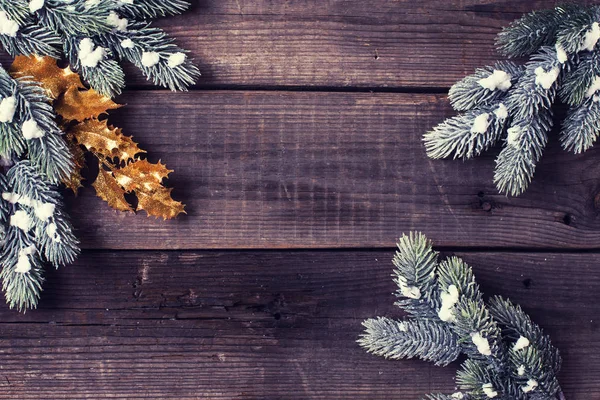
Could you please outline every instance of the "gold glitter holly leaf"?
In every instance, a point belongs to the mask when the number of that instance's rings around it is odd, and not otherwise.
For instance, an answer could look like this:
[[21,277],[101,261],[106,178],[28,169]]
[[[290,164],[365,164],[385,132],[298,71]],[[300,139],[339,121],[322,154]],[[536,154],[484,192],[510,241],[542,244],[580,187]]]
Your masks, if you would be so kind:
[[10,70],[11,75],[16,78],[30,77],[41,84],[46,91],[49,97],[54,100],[58,98],[70,88],[85,89],[78,74],[74,72],[69,68],[62,68],[58,67],[57,62],[54,58],[49,57],[31,56],[17,56],[12,63]]
[[86,89],[79,76],[68,68],[59,68],[55,59],[48,57],[29,57],[21,56],[16,58],[11,68],[14,77],[30,77],[39,82],[52,100],[56,113],[62,118],[60,122],[67,134],[66,138],[74,157],[76,165],[74,174],[63,183],[76,193],[81,184],[82,178],[81,171],[85,163],[83,148],[96,157],[99,163],[99,173],[91,185],[96,189],[97,195],[108,203],[112,208],[122,211],[134,211],[132,207],[125,198],[125,193],[134,193],[138,200],[137,210],[144,210],[150,215],[167,219],[173,218],[184,212],[184,204],[171,199],[171,190],[164,187],[161,183],[171,171],[161,164],[153,164],[138,158],[140,154],[145,153],[129,136],[123,135],[121,129],[109,126],[106,120],[98,120],[99,116],[121,106],[108,97],[103,96],[91,89]]
[[115,178],[111,172],[104,169],[102,164],[100,162],[98,175],[92,186],[95,188],[98,197],[107,202],[111,208],[121,211],[134,211],[125,198],[125,191]]
[[120,162],[126,163],[140,153],[145,153],[145,151],[139,148],[137,143],[134,142],[130,136],[122,135],[122,129],[109,126],[107,120],[88,119],[74,125],[67,129],[69,133],[78,144],[83,146],[89,151],[98,156],[101,156],[110,160],[116,159]]
[[113,171],[114,178],[126,191],[135,193],[138,200],[137,211],[145,210],[149,215],[166,219],[170,219],[175,217],[181,213],[185,213],[183,204],[171,198],[171,189],[165,188],[162,184],[163,179],[167,178],[172,171],[167,169],[165,165],[159,162],[156,164],[151,163],[146,160],[137,160],[121,168]]
[[55,103],[55,112],[69,122],[73,120],[81,122],[90,119],[96,119],[101,115],[107,113],[107,111],[121,107],[111,99],[96,92],[92,89],[86,90],[80,90],[76,87],[70,87]]
[[[139,201],[136,211],[145,210],[149,215],[166,219],[171,219],[181,213],[185,213],[183,204],[171,199],[171,189],[163,187],[162,182],[172,171],[167,169],[162,163],[153,164],[145,160],[136,160],[121,168],[115,168],[109,164],[101,163],[98,177],[93,185],[99,197],[106,201],[112,208],[122,211],[132,211],[132,207],[125,198],[125,193],[134,193]],[[106,167],[112,170],[107,170]]]
[[17,78],[30,77],[41,84],[50,98],[54,100],[54,107],[57,114],[67,121],[82,121],[92,118],[96,118],[110,110],[122,107],[110,98],[102,95],[92,89],[85,88],[78,74],[72,71],[69,67],[63,68],[58,67],[56,60],[50,57],[29,56],[17,56],[10,69],[12,76]]
[[81,173],[82,170],[85,166],[85,155],[83,149],[78,145],[74,139],[69,137],[66,141],[68,147],[72,155],[73,155],[74,167],[72,174],[67,178],[63,182],[66,187],[70,189],[77,195],[79,188],[83,187],[82,185],[83,177]]

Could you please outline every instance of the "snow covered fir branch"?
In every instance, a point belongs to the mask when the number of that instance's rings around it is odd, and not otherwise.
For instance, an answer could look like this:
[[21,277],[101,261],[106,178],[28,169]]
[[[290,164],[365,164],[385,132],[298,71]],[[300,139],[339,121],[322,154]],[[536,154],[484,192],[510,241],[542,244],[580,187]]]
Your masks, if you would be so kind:
[[[42,75],[51,69],[32,68],[44,78],[34,81],[28,73],[12,77],[0,66],[0,214],[1,278],[6,300],[10,307],[23,311],[37,306],[44,281],[43,268],[48,265],[59,267],[73,262],[79,252],[78,242],[63,207],[58,187],[79,173],[80,161],[73,153],[78,147],[65,140],[64,124],[71,121],[56,110],[56,90],[64,86],[69,92],[59,94],[63,100],[89,102],[93,99],[105,105],[113,103],[109,100],[120,93],[125,85],[125,76],[120,61],[129,61],[139,68],[147,78],[156,84],[175,90],[184,90],[195,82],[200,74],[185,50],[178,47],[166,33],[150,24],[151,19],[182,13],[190,6],[189,1],[181,0],[0,0],[0,46],[12,56],[31,56],[31,63],[44,65],[44,56],[66,60],[93,89],[87,92],[77,76],[66,67],[63,78]],[[160,201],[163,209],[170,205],[178,208],[168,216],[176,215],[184,209],[181,204],[170,200],[170,191],[158,181],[152,183],[154,198],[145,192],[140,204],[148,206]],[[162,169],[155,176],[161,178],[171,172],[161,165],[140,162],[135,165]],[[104,121],[103,129],[117,136],[117,129],[110,130]],[[105,110],[92,103],[78,106]],[[57,87],[48,87],[41,83],[44,79]]]
[[457,373],[456,381],[459,390],[452,394],[430,394],[423,398],[429,400],[565,400],[557,379],[561,364],[561,357],[549,338],[520,307],[501,297],[496,296],[485,302],[470,266],[459,258],[453,257],[440,261],[429,240],[422,234],[413,233],[402,236],[398,244],[398,251],[393,260],[395,267],[393,276],[398,288],[395,294],[399,299],[396,304],[408,315],[402,320],[380,317],[366,320],[363,324],[366,329],[357,342],[370,353],[390,359],[418,358],[444,367],[462,356],[463,361]]
[[13,56],[24,55],[51,56],[57,58],[65,57],[73,69],[80,73],[93,89],[106,96],[113,97],[120,94],[125,85],[125,76],[119,61],[126,60],[134,64],[152,83],[176,90],[184,90],[195,82],[200,74],[198,69],[189,58],[186,51],[178,47],[163,30],[151,26],[148,20],[159,17],[181,13],[189,7],[189,2],[181,0],[0,0],[0,45]]
[[43,264],[48,263],[57,267],[73,262],[79,251],[78,243],[61,203],[61,198],[56,186],[71,174],[74,166],[71,154],[61,136],[62,132],[56,123],[54,112],[44,89],[35,82],[26,78],[15,80],[0,66],[0,163],[2,170],[0,177],[0,234],[2,271],[0,275],[7,302],[11,308],[15,307],[20,310],[36,307],[43,282]]
[[560,127],[560,140],[564,150],[581,153],[591,148],[600,134],[600,51],[598,45],[600,38],[600,6],[568,5],[545,11],[531,13],[514,22],[499,34],[497,42],[500,53],[510,58],[530,57],[525,66],[509,61],[501,61],[492,66],[481,68],[454,85],[449,92],[449,99],[454,109],[461,114],[443,122],[423,136],[428,156],[435,159],[450,158],[470,159],[500,143],[503,147],[496,160],[494,182],[500,192],[516,196],[522,194],[529,185],[555,123],[553,107],[559,100],[570,107]]

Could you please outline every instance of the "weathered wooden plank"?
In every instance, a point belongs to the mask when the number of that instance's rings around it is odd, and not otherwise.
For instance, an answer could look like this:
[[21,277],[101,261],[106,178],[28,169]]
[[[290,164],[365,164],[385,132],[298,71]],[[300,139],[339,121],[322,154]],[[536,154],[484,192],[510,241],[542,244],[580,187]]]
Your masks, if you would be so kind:
[[124,99],[129,105],[118,111],[113,119],[146,148],[154,160],[160,158],[174,171],[170,184],[174,189],[174,197],[187,203],[188,214],[167,222],[115,212],[95,197],[90,187],[78,198],[69,200],[75,223],[85,248],[137,249],[372,247],[390,247],[401,232],[416,229],[424,231],[440,246],[571,248],[598,248],[600,241],[600,230],[597,195],[600,191],[599,149],[595,148],[580,157],[562,152],[555,140],[544,159],[528,192],[520,198],[508,198],[497,193],[493,183],[494,154],[471,161],[432,161],[426,157],[421,140],[422,133],[451,113],[444,98],[434,95],[211,91],[174,95],[169,92],[132,92]]
[[[477,67],[492,63],[498,59],[494,46],[495,36],[501,28],[525,12],[552,7],[557,3],[553,0],[520,1],[508,0],[471,0],[461,1],[439,0],[316,1],[224,0],[204,0],[197,3],[193,10],[181,16],[157,21],[178,39],[178,43],[189,49],[205,74],[198,86],[229,85],[254,86],[321,86],[391,88],[406,87],[447,87]],[[132,85],[146,84],[139,73],[129,69]],[[593,3],[588,0],[578,3]]]
[[[400,311],[392,305],[391,251],[199,252],[85,252],[76,265],[50,273],[40,308],[22,315],[0,306],[0,398],[37,399],[129,398],[300,399],[416,399],[428,391],[453,391],[455,366],[440,369],[420,361],[388,361],[365,353],[355,344],[363,319],[378,315],[401,318]],[[460,255],[473,266],[484,293],[505,295],[520,303],[547,331],[564,356],[564,367],[560,377],[568,400],[592,399],[600,397],[600,343],[597,294],[600,289],[599,254],[559,254],[469,253]]]

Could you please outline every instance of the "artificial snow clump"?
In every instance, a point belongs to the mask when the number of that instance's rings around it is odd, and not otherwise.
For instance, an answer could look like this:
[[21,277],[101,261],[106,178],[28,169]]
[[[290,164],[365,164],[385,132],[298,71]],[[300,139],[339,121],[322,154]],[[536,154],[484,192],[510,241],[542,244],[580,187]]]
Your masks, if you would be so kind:
[[[450,104],[461,114],[445,121],[423,136],[428,156],[435,159],[446,158],[470,159],[497,145],[504,146],[496,160],[494,182],[499,192],[511,195],[520,195],[528,188],[548,140],[548,135],[556,123],[553,108],[558,98],[569,106],[566,118],[561,122],[560,139],[563,149],[577,153],[588,150],[600,135],[600,97],[597,93],[600,88],[600,50],[598,46],[600,39],[600,5],[587,6],[571,5],[526,15],[505,28],[498,36],[497,42],[500,53],[511,58],[530,57],[525,66],[506,60],[481,69],[452,86],[449,93]],[[495,115],[486,125],[484,115],[493,111]]]
[[480,79],[478,82],[482,87],[491,91],[499,90],[504,91],[508,90],[512,86],[511,77],[507,72],[500,70],[493,70],[492,74],[485,78]]
[[[457,373],[456,383],[460,391],[450,395],[436,393],[425,396],[425,400],[565,400],[557,379],[561,364],[561,357],[551,341],[520,307],[498,296],[493,297],[485,303],[471,268],[459,258],[453,257],[440,261],[429,240],[421,234],[411,233],[400,238],[393,262],[395,266],[393,277],[398,289],[395,294],[400,299],[395,303],[408,315],[402,321],[382,316],[363,321],[365,330],[357,342],[370,353],[390,359],[419,358],[443,367],[455,361],[462,355],[464,360]],[[417,288],[421,295],[417,298],[404,295],[408,286]]]
[[17,101],[15,96],[10,96],[2,99],[0,103],[0,123],[8,123],[12,122],[16,109]]

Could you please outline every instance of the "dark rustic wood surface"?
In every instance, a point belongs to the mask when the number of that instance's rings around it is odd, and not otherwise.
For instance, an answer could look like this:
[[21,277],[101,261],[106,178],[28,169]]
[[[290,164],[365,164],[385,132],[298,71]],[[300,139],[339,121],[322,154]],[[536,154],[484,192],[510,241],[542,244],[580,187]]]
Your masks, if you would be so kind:
[[554,1],[357,0],[343,1],[198,0],[189,14],[159,21],[198,61],[204,76],[191,92],[183,94],[158,90],[129,68],[130,88],[119,100],[127,105],[109,117],[150,151],[150,159],[161,159],[174,171],[169,182],[175,197],[187,203],[188,214],[169,222],[111,211],[86,188],[79,196],[66,198],[85,251],[75,265],[49,273],[40,308],[22,315],[0,305],[0,399],[168,398],[179,399],[417,399],[429,391],[453,391],[455,366],[441,369],[419,361],[389,361],[364,353],[355,343],[363,319],[379,315],[402,317],[392,303],[391,258],[395,239],[404,232],[417,229],[427,234],[445,254],[456,253],[472,265],[486,294],[502,294],[521,304],[552,336],[566,360],[560,378],[568,400],[600,400],[600,177],[599,148],[577,156],[562,151],[553,139],[528,192],[517,199],[498,195],[492,183],[494,151],[474,161],[430,161],[424,154],[420,135],[452,113],[444,96],[448,87],[473,69],[496,60],[493,39],[500,28],[527,11],[556,5]]
[[[413,400],[430,391],[453,391],[455,366],[442,369],[420,361],[388,361],[364,353],[355,343],[363,319],[377,315],[402,316],[393,304],[390,259],[391,249],[375,251],[130,251],[126,252],[86,251],[75,266],[51,274],[41,308],[23,316],[3,309],[0,325],[2,332],[0,398],[22,399],[27,397],[72,399],[110,397],[191,399],[196,398],[235,399],[328,399],[351,398]],[[600,288],[600,254],[472,252],[456,253],[472,265],[485,294],[503,294],[522,304],[553,338],[565,358],[561,380],[567,399],[597,399],[600,392],[600,305],[596,299]]]

